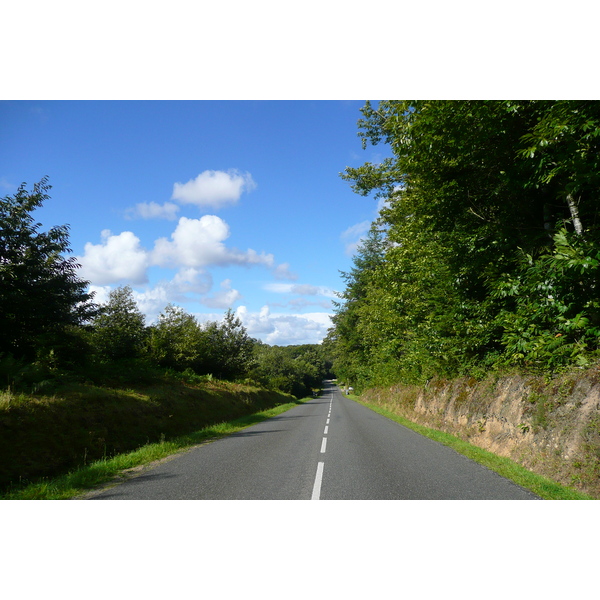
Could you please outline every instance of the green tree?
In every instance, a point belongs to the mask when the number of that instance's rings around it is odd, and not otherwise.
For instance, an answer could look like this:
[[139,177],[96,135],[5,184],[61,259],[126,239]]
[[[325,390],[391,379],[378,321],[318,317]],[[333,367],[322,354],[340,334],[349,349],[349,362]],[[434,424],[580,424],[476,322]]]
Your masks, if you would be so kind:
[[596,101],[568,101],[545,101],[535,103],[538,117],[535,126],[522,139],[522,147],[519,152],[520,156],[533,166],[534,176],[528,185],[540,189],[547,190],[547,213],[554,213],[554,219],[567,218],[578,235],[582,235],[585,229],[591,229],[597,227],[596,219],[597,215],[598,191],[600,184],[600,103]]
[[[359,389],[369,378],[372,349],[385,334],[380,328],[368,326],[370,316],[377,317],[382,311],[371,311],[373,296],[378,294],[381,290],[376,281],[376,273],[384,263],[386,244],[384,231],[374,222],[367,236],[358,246],[351,270],[341,274],[346,284],[346,289],[338,294],[341,300],[334,303],[336,313],[332,319],[334,325],[326,340],[333,345],[333,368],[337,375],[343,379],[352,382]],[[379,308],[383,310],[383,304],[379,304]]]
[[157,323],[151,327],[150,340],[150,357],[156,364],[180,370],[191,369],[199,373],[203,365],[203,358],[207,351],[208,339],[203,333],[195,317],[180,307],[169,304],[159,316]]
[[87,292],[88,283],[77,276],[78,265],[73,257],[65,258],[65,253],[70,253],[68,225],[53,227],[47,232],[40,231],[41,225],[35,221],[32,212],[50,198],[48,192],[51,188],[46,177],[39,181],[29,193],[23,183],[14,196],[7,196],[0,200],[0,352],[11,352],[14,356],[29,359],[33,358],[41,345],[50,348],[59,341],[66,329],[84,324],[94,316],[97,308],[92,301],[93,295]]
[[257,340],[254,344],[254,361],[249,374],[252,379],[267,387],[277,389],[300,398],[311,396],[313,390],[319,389],[324,378],[330,374],[331,362],[328,358],[327,353],[318,345],[311,344],[287,346],[270,346]]
[[98,352],[103,359],[115,360],[140,357],[145,342],[145,317],[138,307],[133,297],[131,286],[122,286],[110,291],[108,303],[101,307],[99,315],[93,320],[94,332],[93,339]]
[[[378,164],[366,163],[341,174],[358,193],[387,199],[378,224],[385,228],[387,242],[382,259],[375,269],[358,269],[360,286],[350,277],[330,338],[335,339],[337,371],[359,380],[384,382],[394,378],[424,380],[435,374],[449,376],[477,368],[486,368],[516,344],[528,314],[531,322],[559,318],[559,312],[548,311],[547,303],[534,301],[543,291],[539,280],[545,269],[551,274],[552,289],[569,299],[563,315],[572,332],[583,330],[584,320],[596,309],[591,299],[597,284],[591,267],[583,274],[565,258],[565,246],[555,234],[566,219],[579,237],[585,232],[587,248],[571,245],[588,267],[596,260],[598,202],[597,197],[600,169],[600,111],[598,102],[476,101],[387,101],[365,105],[358,129],[364,146],[385,143],[393,155]],[[593,348],[594,327],[586,327],[585,345],[579,336],[578,347]],[[534,257],[532,265],[516,259],[520,255]]]
[[246,375],[252,366],[254,341],[248,336],[247,331],[239,318],[235,316],[232,310],[228,309],[221,323],[211,322],[204,327],[204,331],[207,336],[209,344],[209,353],[206,360],[207,371],[223,379],[234,379]]

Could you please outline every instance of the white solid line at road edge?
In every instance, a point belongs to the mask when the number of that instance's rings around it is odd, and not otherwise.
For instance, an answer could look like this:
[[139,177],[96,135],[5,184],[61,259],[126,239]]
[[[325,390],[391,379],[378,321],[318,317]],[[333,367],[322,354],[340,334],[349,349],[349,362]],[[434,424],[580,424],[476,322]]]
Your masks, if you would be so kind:
[[323,472],[324,466],[324,462],[319,462],[318,465],[316,476],[314,484],[313,489],[311,500],[320,500],[320,494],[322,482]]

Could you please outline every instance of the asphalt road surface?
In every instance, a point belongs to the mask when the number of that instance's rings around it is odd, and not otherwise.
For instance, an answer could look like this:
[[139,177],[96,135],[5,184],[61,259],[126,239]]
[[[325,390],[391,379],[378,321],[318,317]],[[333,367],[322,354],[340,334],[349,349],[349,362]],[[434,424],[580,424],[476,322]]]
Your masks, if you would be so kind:
[[339,499],[384,500],[401,499],[480,499],[540,499],[533,494],[449,448],[422,436],[350,400],[334,385],[327,383],[320,397],[230,436],[195,448],[120,484],[94,495],[91,499],[220,499],[311,499],[316,500]]

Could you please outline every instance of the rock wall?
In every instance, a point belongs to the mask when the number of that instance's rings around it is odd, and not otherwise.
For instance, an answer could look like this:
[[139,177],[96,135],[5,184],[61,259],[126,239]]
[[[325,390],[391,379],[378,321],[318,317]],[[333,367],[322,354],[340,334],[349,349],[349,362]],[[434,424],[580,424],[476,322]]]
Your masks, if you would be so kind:
[[596,368],[585,372],[580,371],[549,379],[541,377],[519,375],[499,377],[494,375],[482,381],[467,378],[449,381],[434,380],[424,387],[398,385],[387,388],[373,388],[363,393],[361,399],[380,405],[414,422],[452,434],[473,444],[501,456],[507,457],[535,472],[600,499],[600,370]]

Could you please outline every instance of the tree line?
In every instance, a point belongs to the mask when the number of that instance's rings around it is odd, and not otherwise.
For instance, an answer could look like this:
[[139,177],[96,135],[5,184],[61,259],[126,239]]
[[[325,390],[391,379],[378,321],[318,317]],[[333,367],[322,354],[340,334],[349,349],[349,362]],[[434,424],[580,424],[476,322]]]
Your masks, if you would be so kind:
[[358,168],[347,168],[341,175],[358,194],[385,200],[384,207],[357,251],[351,270],[342,274],[345,283],[327,341],[334,349],[334,368],[339,377],[352,381],[358,388],[394,382],[425,382],[434,377],[479,376],[494,368],[518,367],[550,373],[565,367],[590,365],[598,356],[600,333],[600,232],[599,228],[600,152],[600,103],[596,101],[384,101],[364,104],[358,126],[363,146],[383,144],[391,155],[378,164],[367,162]]
[[331,375],[331,362],[324,349],[317,345],[272,347],[252,338],[230,308],[221,321],[200,322],[195,316],[172,304],[167,305],[155,323],[147,325],[144,313],[139,310],[130,287],[125,285],[111,290],[107,304],[97,305],[88,289],[90,283],[78,277],[78,265],[70,253],[68,225],[53,227],[47,232],[40,231],[41,224],[36,222],[32,213],[50,198],[48,178],[44,178],[29,191],[23,183],[15,194],[0,199],[0,375],[4,380],[0,384],[32,390],[38,389],[41,383],[67,376],[78,376],[98,379],[110,372],[132,373],[157,369],[195,381],[204,379],[243,380],[304,397],[320,387],[323,379]]

